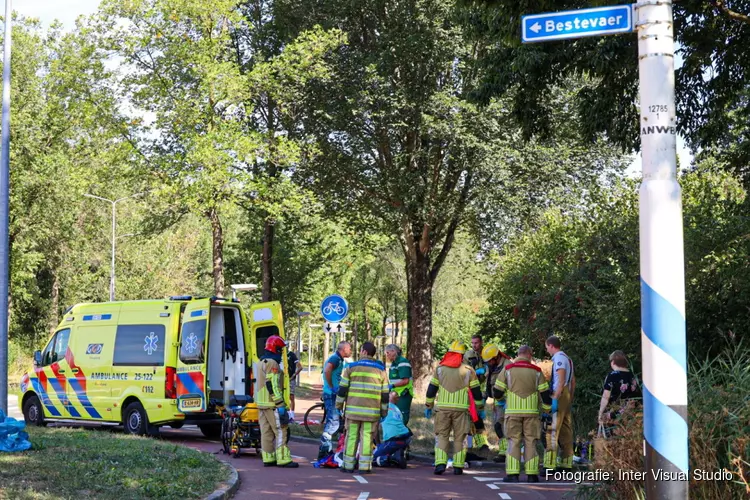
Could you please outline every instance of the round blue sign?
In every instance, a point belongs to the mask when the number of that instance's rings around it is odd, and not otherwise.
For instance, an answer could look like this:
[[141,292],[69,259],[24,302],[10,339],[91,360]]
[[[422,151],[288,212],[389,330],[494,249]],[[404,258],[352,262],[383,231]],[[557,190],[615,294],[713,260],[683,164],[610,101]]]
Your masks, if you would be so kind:
[[321,313],[324,319],[329,322],[341,322],[348,316],[348,305],[345,299],[339,295],[330,295],[323,300],[320,307]]

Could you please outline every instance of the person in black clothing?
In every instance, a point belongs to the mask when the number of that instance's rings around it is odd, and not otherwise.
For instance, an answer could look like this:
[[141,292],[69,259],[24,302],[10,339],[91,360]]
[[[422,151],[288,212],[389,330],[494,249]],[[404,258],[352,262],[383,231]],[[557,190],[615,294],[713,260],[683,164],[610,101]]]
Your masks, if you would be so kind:
[[642,398],[641,390],[635,377],[628,367],[629,365],[628,360],[623,351],[617,350],[610,355],[609,359],[612,370],[607,376],[604,383],[602,396],[599,411],[599,424],[606,424],[615,418],[630,406],[627,401],[636,398]]
[[297,384],[297,376],[303,369],[302,365],[297,356],[293,351],[289,350],[287,356],[287,370],[289,374],[290,386],[290,409],[289,413],[290,421],[294,421],[295,399],[295,392]]

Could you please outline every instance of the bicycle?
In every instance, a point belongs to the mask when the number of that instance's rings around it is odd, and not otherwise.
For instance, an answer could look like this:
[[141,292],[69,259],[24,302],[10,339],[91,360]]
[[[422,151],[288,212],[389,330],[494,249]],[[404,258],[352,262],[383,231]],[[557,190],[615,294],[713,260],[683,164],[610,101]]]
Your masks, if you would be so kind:
[[[322,401],[315,404],[308,409],[304,416],[303,423],[308,433],[315,438],[320,438],[322,434],[324,425],[326,418],[326,411],[324,403]],[[319,422],[311,417],[312,413],[322,412],[323,417]]]
[[339,302],[331,302],[323,308],[323,312],[325,315],[329,315],[333,312],[340,316],[344,314],[344,309]]

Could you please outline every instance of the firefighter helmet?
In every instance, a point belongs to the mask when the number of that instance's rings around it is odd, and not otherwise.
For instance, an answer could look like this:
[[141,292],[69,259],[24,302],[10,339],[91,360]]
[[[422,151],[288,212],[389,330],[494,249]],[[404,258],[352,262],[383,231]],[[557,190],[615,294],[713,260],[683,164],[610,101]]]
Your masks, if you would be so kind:
[[281,337],[276,335],[271,335],[266,341],[265,346],[265,350],[269,351],[275,354],[279,353],[281,349],[287,345],[285,341]]
[[484,362],[488,362],[499,355],[500,351],[499,347],[495,344],[488,344],[482,349],[481,356]]
[[452,352],[462,354],[462,355],[466,352],[467,348],[464,342],[463,342],[459,340],[454,340],[451,344],[448,350],[448,352]]

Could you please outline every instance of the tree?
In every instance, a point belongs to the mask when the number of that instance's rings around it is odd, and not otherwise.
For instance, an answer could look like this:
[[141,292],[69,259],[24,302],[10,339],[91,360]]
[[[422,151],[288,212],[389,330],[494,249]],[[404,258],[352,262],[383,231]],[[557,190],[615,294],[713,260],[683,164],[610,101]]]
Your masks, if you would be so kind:
[[[464,23],[453,0],[424,0],[371,2],[362,0],[353,2],[333,1],[309,3],[298,21],[302,27],[318,23],[325,28],[337,28],[346,33],[348,43],[329,58],[334,77],[324,85],[309,81],[306,103],[309,110],[302,118],[307,131],[317,136],[321,155],[303,165],[298,177],[326,193],[328,206],[359,227],[372,228],[398,238],[403,252],[407,285],[408,352],[414,368],[415,383],[420,391],[425,388],[433,360],[432,333],[432,295],[435,282],[454,242],[456,232],[477,214],[476,208],[486,192],[511,183],[514,169],[524,169],[525,154],[518,154],[519,139],[501,98],[482,108],[468,100],[483,73],[478,59],[485,46],[465,40]],[[580,166],[558,160],[549,165],[547,174],[557,178],[603,167],[593,157]]]
[[[124,120],[117,108],[117,98],[111,87],[111,71],[105,66],[106,54],[97,47],[94,34],[88,26],[79,24],[75,33],[63,34],[57,24],[45,32],[36,21],[20,18],[14,29],[14,55],[11,145],[10,254],[10,337],[27,349],[38,344],[49,330],[56,328],[64,306],[82,297],[105,298],[109,259],[98,260],[92,256],[100,238],[94,213],[82,211],[87,201],[83,194],[103,184],[114,190],[128,182],[127,167],[133,150],[118,132]],[[84,247],[88,256],[80,254]]]
[[100,13],[100,32],[104,34],[106,46],[123,59],[122,83],[131,102],[137,109],[155,114],[151,129],[158,133],[139,137],[139,146],[145,155],[144,169],[157,193],[178,216],[187,212],[198,214],[211,225],[212,238],[214,294],[223,296],[225,292],[222,213],[237,196],[244,177],[238,165],[254,161],[259,139],[242,128],[242,105],[245,90],[239,68],[231,56],[232,26],[241,21],[233,0],[204,3],[187,2],[182,0],[134,0],[129,2],[103,1]]
[[[639,147],[637,39],[634,35],[586,38],[539,44],[522,45],[520,39],[520,16],[537,12],[558,11],[581,8],[581,3],[568,0],[548,0],[533,3],[504,0],[467,0],[473,36],[480,40],[493,40],[481,59],[488,69],[474,96],[485,103],[493,96],[503,95],[509,88],[519,90],[512,109],[529,136],[548,131],[549,93],[568,76],[586,75],[589,83],[577,93],[578,124],[584,136],[591,137],[603,133],[629,151]],[[748,82],[750,78],[750,19],[746,3],[715,0],[687,0],[673,3],[677,49],[676,91],[678,128],[694,150],[714,151],[731,146],[733,151],[731,167],[745,173],[750,155],[747,127],[748,121]]]

